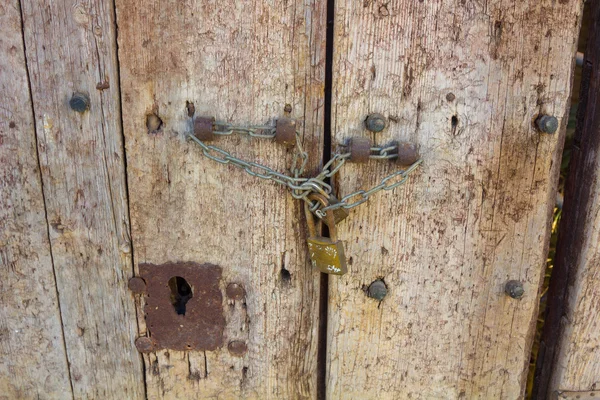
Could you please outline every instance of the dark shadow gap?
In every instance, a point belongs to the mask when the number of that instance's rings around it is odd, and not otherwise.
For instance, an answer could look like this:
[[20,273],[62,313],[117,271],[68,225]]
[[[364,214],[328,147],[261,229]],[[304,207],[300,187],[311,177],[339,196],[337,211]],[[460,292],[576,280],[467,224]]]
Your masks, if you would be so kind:
[[[571,93],[571,106],[567,125],[565,142],[561,161],[558,194],[554,211],[546,270],[539,298],[539,308],[534,341],[532,346],[526,394],[526,399],[546,400],[554,366],[556,353],[560,339],[560,327],[566,299],[569,273],[568,266],[564,261],[565,247],[569,247],[569,236],[575,233],[570,207],[576,206],[577,198],[573,196],[575,184],[572,180],[574,174],[568,169],[578,167],[571,161],[579,152],[578,138],[583,128],[582,124],[585,114],[591,70],[591,65],[584,64],[582,68],[576,66]],[[590,2],[586,2],[582,17],[582,23],[577,52],[585,52],[592,22]],[[566,214],[563,215],[563,201]]]
[[[334,0],[327,0],[327,7],[326,16],[327,20],[326,31],[326,57],[324,95],[324,125],[323,148],[323,156],[322,165],[324,165],[331,159],[332,143],[332,89],[334,34],[334,27],[335,5]],[[317,368],[317,400],[326,400],[327,355],[327,345],[329,286],[329,274],[320,273],[319,298],[319,314]]]

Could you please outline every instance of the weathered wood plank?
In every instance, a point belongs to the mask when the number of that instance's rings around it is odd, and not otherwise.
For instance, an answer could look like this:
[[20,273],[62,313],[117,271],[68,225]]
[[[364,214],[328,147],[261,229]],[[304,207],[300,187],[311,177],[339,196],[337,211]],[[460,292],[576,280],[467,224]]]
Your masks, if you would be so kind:
[[39,398],[68,398],[72,396],[61,324],[42,191],[41,179],[36,150],[35,132],[23,44],[21,17],[18,0],[0,4],[0,109],[0,305],[0,398],[6,399]]
[[[600,314],[600,183],[600,3],[591,1],[590,7],[592,24],[584,64],[577,129],[571,156],[570,170],[565,189],[565,200],[560,229],[556,260],[552,280],[558,279],[549,295],[552,296],[552,315],[547,321],[553,325],[542,339],[547,346],[556,344],[556,350],[547,348],[544,369],[550,381],[549,385],[540,388],[538,398],[549,398],[555,390],[590,391],[600,390]],[[557,288],[566,288],[566,292],[557,293]],[[557,333],[557,337],[548,337],[553,333]],[[544,383],[542,378],[538,383]]]
[[[250,177],[235,167],[220,165],[203,156],[198,146],[185,140],[185,134],[192,129],[186,102],[193,102],[196,116],[214,116],[219,120],[239,124],[266,124],[283,115],[286,104],[292,106],[291,116],[301,122],[304,144],[312,160],[308,170],[315,172],[322,142],[325,29],[325,3],[317,1],[173,1],[149,1],[117,0],[124,124],[130,193],[135,265],[143,262],[161,264],[170,261],[188,261],[217,264],[223,268],[222,288],[233,282],[243,285],[247,293],[245,302],[224,303],[226,322],[224,347],[212,352],[157,351],[146,356],[148,398],[315,398],[318,313],[318,276],[307,262],[302,225],[303,207],[282,186]],[[290,167],[292,152],[268,140],[237,136],[219,139],[215,144],[244,159],[265,164],[283,173]],[[230,340],[242,340],[248,344],[248,352],[240,358],[229,354],[226,346]],[[163,123],[157,131],[149,132],[147,121],[148,114],[158,116]],[[158,128],[158,119],[152,117],[151,128]],[[147,333],[143,318],[141,334]]]
[[[136,311],[126,283],[132,272],[122,134],[120,125],[119,94],[114,12],[111,2],[99,1],[81,2],[68,0],[60,1],[22,1],[25,44],[29,68],[38,142],[38,147],[50,238],[74,398],[142,398],[144,394],[142,361],[133,344],[137,330]],[[87,93],[90,99],[90,110],[82,114],[69,109],[69,100],[75,91]]]
[[[339,229],[351,264],[349,273],[341,278],[331,278],[327,385],[329,398],[517,398],[522,397],[537,307],[537,295],[545,262],[551,212],[554,201],[563,134],[539,134],[531,123],[540,112],[556,115],[564,127],[581,9],[581,1],[545,1],[428,2],[404,0],[359,2],[336,0],[333,99],[334,144],[354,135],[371,136],[378,145],[399,139],[420,144],[424,164],[405,186],[377,197],[354,211]],[[344,168],[338,185],[342,195],[374,184],[397,167],[383,162]],[[388,129],[379,134],[367,134],[361,125],[369,112],[381,112],[391,120]],[[364,295],[363,286],[382,276],[390,292],[380,304]],[[503,295],[503,285],[509,278],[523,281],[526,293],[520,302]]]

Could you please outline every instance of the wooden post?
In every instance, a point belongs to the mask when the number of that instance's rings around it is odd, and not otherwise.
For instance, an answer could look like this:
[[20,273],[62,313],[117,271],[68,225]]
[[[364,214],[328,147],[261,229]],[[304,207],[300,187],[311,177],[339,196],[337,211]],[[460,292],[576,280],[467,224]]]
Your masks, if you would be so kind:
[[[132,296],[126,285],[132,274],[131,250],[123,143],[119,102],[120,95],[116,54],[116,29],[112,3],[104,1],[49,0],[45,1],[22,1],[23,37],[28,65],[37,140],[38,157],[53,265],[57,288],[51,286],[46,290],[57,291],[74,398],[142,398],[144,390],[141,359],[133,344],[137,330],[136,312]],[[70,104],[77,94],[79,98],[79,104]],[[45,298],[45,291],[39,291],[38,298]],[[58,338],[53,345],[62,346]]]
[[598,351],[600,344],[600,274],[600,112],[600,3],[591,1],[592,23],[588,45],[585,55],[577,125],[565,191],[565,198],[555,261],[548,298],[548,312],[541,341],[536,382],[537,399],[553,398],[557,391],[592,391],[600,389],[600,355]]
[[[333,144],[354,136],[367,136],[380,146],[395,140],[419,144],[424,163],[404,186],[380,195],[354,210],[337,232],[347,244],[346,253],[351,264],[347,276],[330,278],[327,391],[330,398],[455,398],[516,399],[523,395],[537,311],[538,292],[544,271],[562,147],[582,2],[545,0],[468,2],[399,0],[390,2],[336,0],[332,106]],[[343,169],[338,184],[340,195],[375,185],[399,166],[389,162],[372,161]],[[533,122],[540,113],[557,116],[563,129],[553,135],[538,132]],[[362,123],[370,113],[383,113],[389,125],[382,133],[368,133]],[[367,296],[365,289],[378,278],[386,282],[388,294],[381,302]],[[504,294],[504,284],[513,278],[523,283],[526,295],[519,301]]]
[[35,130],[22,35],[22,25],[18,1],[10,1],[0,5],[0,48],[2,52],[0,59],[0,302],[1,306],[0,331],[0,397],[11,398],[27,398],[38,392],[48,398],[72,397],[52,260],[36,146]]

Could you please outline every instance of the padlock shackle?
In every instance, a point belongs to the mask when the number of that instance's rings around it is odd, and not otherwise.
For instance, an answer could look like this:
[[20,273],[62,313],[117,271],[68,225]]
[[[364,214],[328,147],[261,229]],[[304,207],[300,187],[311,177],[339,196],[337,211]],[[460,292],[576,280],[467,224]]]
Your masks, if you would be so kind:
[[[329,237],[334,240],[338,239],[337,238],[337,233],[334,212],[331,210],[327,210],[323,219],[322,219],[329,229]],[[321,194],[317,193],[311,193],[308,197],[309,200],[315,200],[321,203],[325,207],[330,205],[329,201],[327,197]],[[310,232],[310,226],[309,228],[309,234]],[[310,203],[306,203],[307,205]]]
[[321,221],[319,219],[319,233],[317,233],[317,227],[315,224],[315,217],[311,211],[310,208],[310,204],[307,202],[304,203],[304,208],[306,220],[309,236],[316,236],[320,234],[321,227],[320,225]]

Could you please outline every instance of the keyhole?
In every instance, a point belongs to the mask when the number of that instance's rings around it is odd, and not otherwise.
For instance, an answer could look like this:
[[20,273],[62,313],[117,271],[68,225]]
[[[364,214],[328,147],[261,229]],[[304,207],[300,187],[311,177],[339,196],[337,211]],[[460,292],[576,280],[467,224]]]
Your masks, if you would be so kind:
[[171,291],[170,299],[173,306],[178,315],[185,315],[186,311],[186,304],[193,296],[192,290],[190,286],[187,281],[183,277],[175,276],[169,279],[168,285]]

